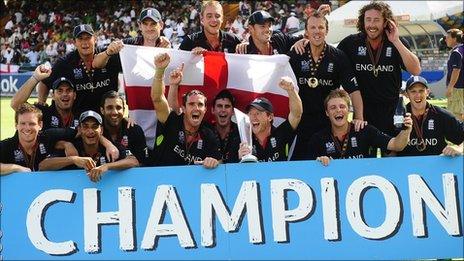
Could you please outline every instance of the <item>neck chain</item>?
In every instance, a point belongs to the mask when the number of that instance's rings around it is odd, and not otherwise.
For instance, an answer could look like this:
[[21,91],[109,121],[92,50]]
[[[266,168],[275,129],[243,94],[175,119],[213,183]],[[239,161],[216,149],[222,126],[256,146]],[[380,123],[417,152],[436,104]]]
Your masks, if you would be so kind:
[[349,135],[351,130],[351,123],[349,123],[349,125],[347,133],[344,135],[343,140],[341,145],[338,137],[332,134],[332,138],[335,144],[337,151],[341,152],[340,153],[340,156],[341,160],[345,156],[348,146]]
[[376,78],[378,75],[378,63],[382,52],[383,44],[383,37],[378,47],[374,58],[373,51],[374,53],[374,51],[367,39],[366,37],[366,46],[368,51],[369,57],[373,66],[373,73]]
[[427,146],[424,140],[423,135],[423,125],[428,113],[428,108],[427,108],[424,114],[421,116],[422,118],[420,122],[419,121],[418,117],[412,115],[413,123],[413,128],[417,137],[418,141],[416,145],[416,149],[420,152],[424,151],[425,150]]
[[324,47],[317,61],[314,61],[311,53],[311,49],[309,47],[310,69],[310,77],[308,81],[308,86],[311,88],[316,88],[318,85],[318,79],[316,78],[316,74],[318,71],[320,65],[324,57],[327,45],[327,44],[324,43]]
[[272,55],[273,51],[273,48],[270,42],[269,45],[267,48],[266,52],[264,53],[262,53],[259,49],[260,48],[257,48],[258,50],[258,54],[263,55]]
[[31,171],[35,171],[35,165],[37,146],[38,148],[39,143],[40,142],[36,141],[32,148],[32,153],[29,157],[29,155],[24,147],[19,142],[19,147],[21,150],[24,156],[24,158],[26,165]]

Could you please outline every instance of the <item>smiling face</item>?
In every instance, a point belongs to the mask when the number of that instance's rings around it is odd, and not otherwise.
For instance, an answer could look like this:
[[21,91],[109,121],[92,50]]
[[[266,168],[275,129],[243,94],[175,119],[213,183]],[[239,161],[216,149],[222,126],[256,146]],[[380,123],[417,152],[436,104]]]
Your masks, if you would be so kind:
[[160,31],[161,31],[163,27],[163,23],[160,21],[161,22],[156,22],[153,20],[149,18],[145,18],[143,21],[139,22],[139,27],[141,31],[143,38],[149,41],[154,41],[158,39],[160,35]]
[[205,33],[213,35],[217,35],[223,22],[223,10],[221,5],[219,4],[211,4],[207,6],[206,6],[203,12],[202,12],[200,21],[204,28]]
[[103,106],[101,109],[101,113],[104,118],[105,122],[105,125],[108,125],[112,127],[119,127],[123,118],[124,114],[124,106],[123,101],[119,98],[106,98]]
[[20,142],[32,143],[36,141],[39,132],[42,128],[42,121],[39,121],[39,119],[36,113],[32,112],[25,112],[27,113],[19,114],[17,119],[16,130],[18,131],[18,135]]
[[215,103],[212,112],[215,117],[216,121],[216,122],[219,126],[224,127],[229,126],[231,123],[231,118],[234,112],[233,109],[232,103],[229,99],[225,98],[223,99],[217,99]]
[[66,83],[62,83],[58,88],[53,91],[53,99],[57,108],[63,110],[71,110],[71,109],[76,98],[76,94],[75,90]]
[[78,51],[81,56],[90,56],[94,54],[95,44],[95,37],[87,33],[81,33],[75,40],[75,45]]
[[371,40],[375,40],[382,36],[384,31],[384,29],[386,26],[386,22],[384,18],[383,17],[381,12],[375,9],[370,9],[365,12],[364,21],[364,28],[368,38]]
[[424,111],[426,107],[426,103],[427,103],[426,99],[429,93],[429,91],[424,85],[420,83],[415,83],[417,84],[412,85],[406,92],[407,97],[410,99],[411,108],[415,111]]
[[263,24],[259,24],[249,25],[249,30],[252,37],[254,41],[257,41],[263,44],[270,42],[271,37],[272,33],[272,28],[271,30],[272,23],[269,21],[267,21]]
[[274,117],[273,113],[270,113],[266,111],[261,111],[254,107],[251,107],[247,114],[250,118],[250,120],[252,127],[252,132],[256,135],[260,134],[261,133],[268,133],[270,129],[272,126],[272,121]]
[[85,120],[79,125],[79,129],[81,134],[82,139],[84,144],[88,146],[98,146],[102,131],[102,127],[101,126],[96,119],[90,117]]
[[199,127],[203,119],[206,112],[206,99],[204,95],[198,94],[192,94],[187,97],[185,104],[182,107],[184,114],[184,122],[186,129],[195,128],[195,129]]
[[338,98],[333,98],[328,100],[326,110],[326,115],[328,116],[331,123],[332,127],[340,128],[346,126],[348,123],[349,107],[346,101],[342,98],[336,97]]
[[322,17],[316,17],[312,16],[308,18],[306,28],[306,36],[309,40],[311,45],[318,47],[324,44],[325,43],[325,39],[328,33],[325,19]]

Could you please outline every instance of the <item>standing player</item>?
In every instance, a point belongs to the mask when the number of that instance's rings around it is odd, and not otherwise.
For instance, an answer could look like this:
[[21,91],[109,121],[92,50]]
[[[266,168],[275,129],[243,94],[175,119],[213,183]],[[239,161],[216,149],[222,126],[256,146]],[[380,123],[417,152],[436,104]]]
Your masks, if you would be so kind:
[[[404,150],[397,153],[398,155],[403,156],[437,155],[442,154],[452,156],[463,155],[464,127],[464,123],[458,120],[449,112],[441,108],[428,103],[426,99],[429,93],[427,82],[422,76],[412,76],[406,83],[406,95],[411,102],[407,106],[407,111],[411,113],[414,124],[414,129],[411,134],[410,141]],[[457,145],[457,147],[448,145],[447,140]]]
[[252,125],[252,134],[253,144],[252,148],[245,142],[241,143],[238,154],[240,159],[245,155],[252,154],[257,157],[258,161],[284,161],[288,159],[288,149],[294,137],[294,133],[300,121],[303,109],[301,100],[293,84],[292,80],[288,77],[283,77],[279,82],[279,87],[287,91],[289,99],[289,105],[290,111],[287,120],[280,124],[276,129],[272,124],[274,119],[273,106],[270,101],[263,97],[255,99],[252,103],[248,105],[246,109]]
[[297,54],[296,50],[289,51],[290,63],[298,81],[299,90],[299,94],[303,102],[303,116],[297,132],[297,139],[293,154],[292,159],[299,160],[303,159],[308,153],[308,144],[309,140],[313,134],[331,125],[325,113],[323,102],[331,90],[340,88],[340,84],[349,93],[353,101],[354,113],[354,122],[358,131],[364,125],[363,118],[363,103],[360,92],[358,89],[357,81],[347,57],[342,51],[327,44],[325,40],[328,33],[328,21],[322,14],[315,12],[307,18],[305,27],[306,29],[305,33],[310,45],[306,45],[304,54]]
[[64,77],[71,81],[74,85],[76,90],[76,96],[75,107],[78,113],[88,110],[98,111],[102,95],[109,90],[118,91],[118,65],[115,63],[108,63],[105,68],[100,69],[96,69],[91,65],[95,55],[98,51],[95,46],[96,39],[91,25],[86,24],[82,24],[75,27],[73,32],[75,40],[76,50],[61,58],[53,65],[51,75],[39,83],[39,103],[45,103],[48,95],[48,91],[52,86],[53,82],[60,77]]
[[345,52],[349,59],[354,70],[359,86],[363,100],[364,110],[364,120],[373,125],[383,132],[393,136],[395,132],[393,121],[393,116],[398,100],[402,81],[401,76],[401,70],[405,69],[413,75],[419,75],[421,70],[418,58],[409,49],[408,44],[399,38],[399,32],[389,5],[385,3],[376,1],[368,4],[360,9],[357,25],[358,34],[349,35],[339,43],[338,48]]
[[405,130],[403,130],[394,138],[380,131],[372,125],[368,125],[359,131],[355,131],[352,123],[348,121],[350,101],[349,95],[344,90],[336,89],[331,91],[325,100],[325,105],[326,113],[330,120],[331,126],[313,135],[309,143],[310,149],[310,154],[306,156],[308,159],[321,161],[325,167],[329,164],[330,159],[363,158],[369,157],[369,147],[374,146],[393,151],[400,151],[407,146],[412,128],[412,120],[409,113],[405,116],[404,121]]
[[463,38],[463,32],[458,29],[451,29],[447,31],[446,43],[448,47],[452,48],[450,54],[449,59],[447,63],[447,80],[446,78],[447,88],[446,95],[448,99],[447,109],[453,113],[458,120],[464,121],[464,52],[464,46],[462,42]]
[[225,32],[220,29],[223,22],[224,15],[223,14],[223,9],[221,5],[218,1],[210,1],[204,1],[201,8],[200,19],[202,27],[202,31],[187,35],[182,42],[179,48],[181,50],[191,51],[195,54],[201,54],[206,51],[211,51],[231,53],[235,53],[236,45],[240,43],[240,39],[236,36],[228,32]]
[[175,111],[170,108],[164,93],[165,86],[163,80],[164,72],[170,61],[169,55],[165,53],[155,56],[155,64],[156,70],[152,86],[151,95],[154,107],[157,109],[157,114],[158,122],[162,125],[157,128],[157,132],[155,146],[155,158],[157,165],[180,165],[201,164],[206,168],[214,168],[218,166],[221,156],[218,145],[218,141],[210,129],[205,127],[202,123],[206,112],[206,96],[201,92],[197,90],[193,90],[187,93],[183,97],[182,112],[179,116]]

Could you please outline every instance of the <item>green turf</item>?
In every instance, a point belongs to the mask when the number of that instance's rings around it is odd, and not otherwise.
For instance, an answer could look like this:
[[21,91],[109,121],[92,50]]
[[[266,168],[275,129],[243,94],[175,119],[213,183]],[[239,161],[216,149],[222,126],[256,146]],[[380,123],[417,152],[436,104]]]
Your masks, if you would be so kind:
[[[11,98],[9,97],[1,97],[0,99],[1,105],[0,109],[1,121],[1,126],[0,139],[2,140],[9,137],[13,136],[14,132],[15,132],[14,123],[14,111],[11,109],[10,104]],[[435,100],[430,100],[431,103],[438,106],[446,108],[446,99],[437,99]],[[31,98],[28,102],[33,103],[37,101],[37,99],[35,98]],[[127,110],[126,113],[127,115]]]

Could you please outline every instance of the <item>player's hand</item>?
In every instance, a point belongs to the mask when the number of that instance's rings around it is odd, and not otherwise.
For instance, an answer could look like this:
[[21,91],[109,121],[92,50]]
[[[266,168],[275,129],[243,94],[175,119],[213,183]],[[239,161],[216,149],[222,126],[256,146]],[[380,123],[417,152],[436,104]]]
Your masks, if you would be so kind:
[[164,48],[171,48],[171,43],[168,38],[164,36],[160,36],[159,38],[160,42],[159,43],[159,47]]
[[169,76],[169,81],[170,85],[179,85],[182,80],[183,76],[183,72],[184,64],[183,62],[180,66],[172,71],[171,72]]
[[386,26],[384,29],[386,33],[388,40],[393,43],[399,40],[399,31],[397,25],[391,20],[387,20],[386,25]]
[[318,10],[316,11],[324,16],[328,14],[330,14],[331,10],[331,9],[330,5],[326,4],[321,4],[318,9]]
[[332,157],[322,156],[318,157],[317,156],[316,160],[322,163],[323,166],[328,166],[330,162],[332,159]]
[[249,146],[247,142],[244,142],[240,143],[240,145],[238,153],[240,159],[244,156],[252,153],[251,147]]
[[236,53],[239,54],[246,54],[247,52],[247,48],[249,44],[249,42],[243,42],[239,44],[237,44],[236,49]]
[[207,157],[202,161],[196,161],[195,164],[202,164],[204,168],[211,169],[215,168],[219,165],[219,161],[216,159],[211,157]]
[[127,129],[128,129],[135,126],[136,124],[135,120],[131,118],[127,117],[129,118],[125,118],[127,122]]
[[106,149],[106,157],[112,162],[116,161],[119,157],[119,151],[117,147],[110,143]]
[[52,70],[49,65],[45,64],[40,64],[42,65],[37,66],[33,73],[33,77],[39,81],[41,81],[47,78],[51,75]]
[[74,145],[70,142],[64,142],[63,147],[64,145],[64,151],[66,156],[68,157],[73,156],[77,156],[79,155],[77,150]]
[[358,132],[364,128],[366,125],[367,127],[368,122],[366,121],[361,120],[357,119],[353,119],[352,122],[354,126],[356,132]]
[[197,47],[193,48],[191,52],[195,55],[200,55],[207,51],[207,50],[201,47]]
[[454,89],[449,87],[446,89],[446,93],[445,94],[447,98],[450,98],[453,90]]
[[30,168],[19,165],[16,165],[14,169],[14,172],[32,172],[32,170]]
[[165,53],[161,53],[161,54],[156,55],[154,59],[154,63],[156,68],[159,69],[164,69],[168,66],[170,62],[170,58],[169,54]]
[[413,122],[412,118],[411,117],[411,113],[406,113],[404,117],[403,123],[407,130],[410,131],[412,130]]
[[116,40],[118,41],[114,41],[109,44],[105,52],[106,52],[106,54],[110,56],[116,54],[120,52],[124,46],[123,42],[120,40]]
[[92,158],[88,157],[83,157],[73,156],[71,157],[70,157],[74,165],[79,166],[77,167],[83,168],[87,171],[88,171],[96,167],[96,164]]
[[291,91],[295,89],[294,88],[293,82],[291,78],[287,76],[283,76],[279,82],[279,87],[287,91]]
[[106,165],[107,164],[105,164],[98,167],[96,167],[90,170],[87,174],[92,182],[97,182],[101,180],[101,177],[108,169]]
[[305,38],[298,40],[291,48],[290,50],[294,50],[297,54],[301,55],[305,53],[305,48],[309,42],[309,40]]
[[463,152],[456,149],[452,146],[448,145],[443,149],[442,153],[443,155],[448,156],[454,157],[456,156],[463,155]]

